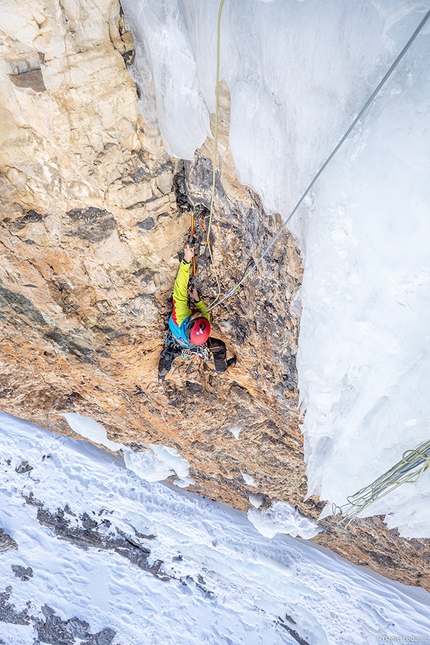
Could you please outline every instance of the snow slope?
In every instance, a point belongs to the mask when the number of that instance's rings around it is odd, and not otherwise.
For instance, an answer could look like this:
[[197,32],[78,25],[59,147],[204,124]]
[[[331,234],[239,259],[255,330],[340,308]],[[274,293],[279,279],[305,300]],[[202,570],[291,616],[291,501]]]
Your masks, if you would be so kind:
[[[303,310],[298,355],[299,386],[305,415],[304,430],[309,492],[338,504],[396,464],[404,451],[429,438],[430,410],[429,324],[430,320],[430,181],[430,22],[426,26],[392,77],[320,180],[290,226],[302,249],[305,270],[301,296]],[[226,0],[222,19],[221,78],[227,82],[231,95],[231,121],[230,142],[239,179],[261,194],[266,209],[287,216],[310,181],[339,140],[430,7],[428,2],[405,0],[304,0],[240,1]],[[138,44],[136,74],[153,79],[156,101],[145,83],[140,107],[149,120],[158,118],[167,149],[175,156],[190,158],[209,133],[209,113],[214,110],[216,16],[219,0],[124,0],[123,5]],[[425,511],[430,501],[430,473],[426,473],[417,486],[406,486],[368,511],[389,514],[388,522],[407,537],[430,537],[430,515]]]
[[[0,526],[18,543],[18,549],[0,553],[0,638],[8,645],[34,645],[35,634],[32,624],[38,618],[42,623],[51,610],[64,623],[74,617],[89,624],[90,634],[105,634],[100,640],[88,642],[106,645],[202,645],[225,645],[337,644],[350,645],[373,644],[384,637],[424,637],[430,633],[430,596],[425,590],[409,588],[349,563],[312,543],[283,536],[268,539],[261,536],[243,514],[209,500],[163,484],[146,482],[126,468],[121,456],[109,454],[92,445],[53,434],[9,416],[0,413],[0,433],[2,452],[0,463]],[[152,573],[135,565],[117,551],[80,547],[56,536],[54,525],[45,524],[48,510],[53,518],[58,509],[66,509],[64,517],[75,532],[82,526],[81,516],[89,534],[100,535],[106,540],[122,531],[131,541],[149,551],[148,563]],[[35,617],[29,625],[2,622],[1,593],[8,587],[15,613],[22,611],[30,600],[29,615]],[[15,577],[10,566],[32,567],[34,575],[26,582]],[[14,470],[26,460],[33,470],[20,474]],[[67,642],[78,645],[84,642],[78,637]],[[32,505],[25,501],[33,493]]]

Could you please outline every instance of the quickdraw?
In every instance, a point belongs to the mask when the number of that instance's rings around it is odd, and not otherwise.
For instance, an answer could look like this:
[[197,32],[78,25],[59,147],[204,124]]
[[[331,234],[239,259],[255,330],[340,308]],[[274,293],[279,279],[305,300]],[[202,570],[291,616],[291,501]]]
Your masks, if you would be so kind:
[[206,345],[189,348],[183,348],[178,344],[170,331],[168,331],[166,335],[164,346],[176,347],[181,350],[181,355],[183,360],[191,360],[195,358],[199,358],[203,361],[211,361],[210,352]]
[[182,360],[191,360],[195,358],[199,358],[203,361],[210,361],[211,359],[208,348],[205,346],[201,346],[194,348],[184,348],[182,351]]

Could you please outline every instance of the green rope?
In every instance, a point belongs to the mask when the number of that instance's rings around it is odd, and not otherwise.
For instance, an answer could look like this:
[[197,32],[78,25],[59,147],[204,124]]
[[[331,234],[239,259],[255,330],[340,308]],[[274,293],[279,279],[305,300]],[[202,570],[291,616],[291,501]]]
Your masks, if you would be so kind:
[[385,473],[369,485],[365,487],[353,495],[347,498],[348,503],[339,507],[333,504],[333,514],[340,513],[340,522],[346,527],[363,511],[372,504],[405,483],[414,483],[418,482],[423,473],[427,471],[430,467],[430,440],[419,445],[416,449],[404,451],[401,460]]
[[[238,283],[226,292],[220,300],[218,295],[216,299],[207,309],[208,312],[215,307],[221,305],[224,301],[235,293],[246,279],[253,273],[275,243],[314,185],[357,124],[363,115],[387,81],[418,35],[430,17],[430,9],[424,17],[400,53],[396,58],[376,88],[370,96],[344,135],[323,164],[283,224],[259,258],[245,274]],[[212,200],[214,194],[216,169],[214,164],[213,174],[214,172]],[[220,14],[219,12],[218,35],[220,28]],[[220,10],[221,12],[224,0],[221,0]],[[211,202],[211,211],[213,205]]]

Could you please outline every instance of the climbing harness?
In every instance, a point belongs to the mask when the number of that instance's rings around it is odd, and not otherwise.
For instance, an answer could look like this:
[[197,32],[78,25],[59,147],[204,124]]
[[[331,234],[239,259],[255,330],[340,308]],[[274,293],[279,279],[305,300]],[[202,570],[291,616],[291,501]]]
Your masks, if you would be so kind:
[[211,361],[209,350],[206,345],[196,346],[189,348],[185,348],[178,344],[175,339],[170,329],[166,334],[164,345],[166,347],[172,347],[181,350],[181,356],[183,360],[191,360],[195,358],[199,358],[203,361]]
[[204,346],[199,346],[201,347],[187,349],[183,349],[181,355],[182,359],[186,361],[190,361],[186,371],[187,376],[192,370],[194,364],[200,360],[201,361],[199,366],[204,362],[211,360],[208,349]]
[[210,361],[211,359],[208,348],[204,346],[198,346],[200,347],[183,349],[181,356],[183,360],[191,360],[195,358],[199,358],[203,361]]
[[351,496],[347,497],[348,503],[341,506],[333,505],[333,515],[340,515],[340,523],[346,527],[363,511],[369,506],[389,493],[404,483],[417,483],[422,474],[430,468],[430,439],[412,450],[408,450],[404,452],[400,461],[388,471],[381,476],[372,483]]
[[175,340],[170,330],[168,330],[165,336],[164,347],[179,348],[178,344]]
[[[350,134],[394,71],[430,17],[430,10],[429,10],[390,67],[378,85],[368,99],[350,126],[312,180],[291,212],[270,243],[253,265],[235,285],[221,296],[218,278],[216,274],[218,293],[215,299],[206,309],[207,313],[224,302],[231,296],[236,293],[245,280],[254,272],[285,229],[288,223],[297,211],[319,178]],[[219,98],[220,40],[220,32],[222,11],[225,0],[221,0],[218,13],[217,40],[217,60],[216,93],[215,129],[214,138],[213,175],[210,216],[207,237],[210,257],[213,266],[212,252],[209,242],[210,227],[212,219],[215,188],[217,153]]]

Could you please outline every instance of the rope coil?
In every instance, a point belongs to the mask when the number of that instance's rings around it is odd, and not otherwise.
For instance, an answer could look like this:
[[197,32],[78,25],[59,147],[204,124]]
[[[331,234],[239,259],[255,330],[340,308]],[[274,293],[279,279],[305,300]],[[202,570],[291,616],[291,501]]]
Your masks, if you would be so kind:
[[333,505],[333,515],[340,514],[340,523],[346,527],[363,511],[369,506],[389,493],[404,483],[414,483],[418,482],[423,473],[430,469],[430,440],[419,445],[417,448],[406,450],[403,454],[401,460],[385,473],[369,485],[363,488],[353,495],[347,498],[348,503],[341,506]]

